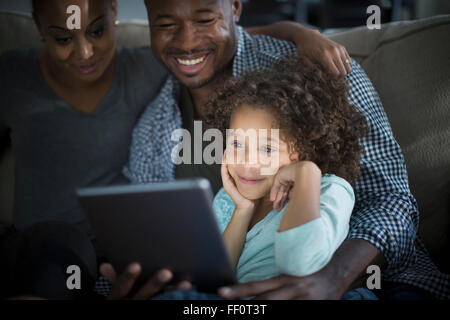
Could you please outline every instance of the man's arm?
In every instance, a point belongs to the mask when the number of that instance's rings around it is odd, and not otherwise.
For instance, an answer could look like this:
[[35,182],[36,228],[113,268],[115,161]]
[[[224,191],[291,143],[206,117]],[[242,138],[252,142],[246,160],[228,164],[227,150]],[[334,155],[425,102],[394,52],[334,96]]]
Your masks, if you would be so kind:
[[350,223],[349,239],[364,239],[380,250],[387,262],[384,275],[388,277],[403,272],[415,259],[415,241],[418,225],[418,210],[416,201],[409,189],[406,167],[401,149],[395,139],[389,122],[378,95],[369,79],[362,68],[355,61],[353,72],[348,78],[349,88],[349,100],[365,117],[371,129],[362,140],[364,152],[361,158],[361,176],[355,183],[356,204]]
[[298,23],[289,21],[281,21],[265,26],[249,27],[244,29],[249,33],[253,35],[266,35],[280,40],[284,40],[296,43],[298,55],[305,58],[321,63],[331,73],[342,78],[351,72],[351,59],[345,47],[331,40],[324,36],[317,30],[307,28]]
[[324,268],[313,274],[305,277],[281,276],[262,281],[250,282],[231,287],[224,287],[219,290],[219,295],[225,298],[234,299],[251,296],[255,296],[255,299],[271,300],[278,299],[284,300],[313,299],[340,299],[345,292],[351,289],[365,286],[366,268],[370,265],[375,264],[381,267],[385,266],[385,261],[381,252],[367,241],[359,239],[351,239],[344,242],[338,249],[333,256],[331,260]]

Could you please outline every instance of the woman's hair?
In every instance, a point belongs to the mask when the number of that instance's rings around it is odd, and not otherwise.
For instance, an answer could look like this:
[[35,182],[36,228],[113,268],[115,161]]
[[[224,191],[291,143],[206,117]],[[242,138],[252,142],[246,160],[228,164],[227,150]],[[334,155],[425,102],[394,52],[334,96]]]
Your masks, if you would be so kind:
[[[47,1],[49,0],[31,0],[32,9],[32,13],[35,14],[39,9],[43,2]],[[113,1],[111,0],[106,0],[110,3]]]
[[348,100],[348,88],[345,80],[333,78],[321,65],[301,60],[295,57],[289,57],[277,63],[273,69],[265,71],[252,71],[239,78],[230,79],[214,96],[205,109],[210,111],[206,118],[207,127],[220,129],[224,134],[229,127],[232,114],[238,107],[244,105],[271,112],[278,123],[280,130],[280,137],[289,145],[289,152],[299,152],[299,161],[306,160],[311,161],[318,165],[322,172],[337,175],[352,183],[360,174],[360,155],[363,149],[359,142],[360,138],[364,136],[368,128],[364,117]]

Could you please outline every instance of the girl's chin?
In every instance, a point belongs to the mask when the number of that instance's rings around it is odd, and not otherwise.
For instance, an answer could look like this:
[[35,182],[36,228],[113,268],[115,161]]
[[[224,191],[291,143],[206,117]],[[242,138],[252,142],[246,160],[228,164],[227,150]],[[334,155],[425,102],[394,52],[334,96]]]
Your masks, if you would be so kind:
[[256,201],[254,200],[258,200],[264,197],[268,192],[257,191],[253,191],[253,192],[248,190],[244,190],[240,188],[238,188],[238,190],[243,197],[249,200]]

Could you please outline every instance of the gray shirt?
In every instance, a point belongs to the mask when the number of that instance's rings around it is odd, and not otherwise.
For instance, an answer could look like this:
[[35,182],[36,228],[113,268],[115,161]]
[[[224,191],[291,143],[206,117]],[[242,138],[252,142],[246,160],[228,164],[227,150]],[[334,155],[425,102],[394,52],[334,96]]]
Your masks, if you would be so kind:
[[103,100],[91,114],[85,114],[77,111],[57,96],[44,80],[37,62],[38,48],[10,50],[0,56],[0,135],[10,132],[15,159],[15,192],[13,221],[16,228],[21,229],[40,221],[53,220],[65,221],[79,226],[92,236],[84,214],[77,201],[75,194],[76,188],[122,182],[121,169],[127,161],[133,128],[142,111],[155,97],[166,78],[167,72],[154,58],[149,48],[117,48],[116,71],[111,88]]
[[[202,156],[202,163],[198,164],[194,164],[194,149],[196,144],[199,144],[198,149],[203,151],[211,142],[207,141],[196,141],[194,138],[194,121],[202,121],[202,120],[195,110],[192,98],[187,87],[181,85],[179,106],[182,118],[182,128],[188,130],[191,136],[191,159],[190,164],[183,163],[174,166],[175,178],[178,179],[201,177],[208,179],[211,185],[214,194],[216,194],[222,186],[221,171],[220,173],[221,164],[206,164]],[[202,138],[205,131],[204,123],[202,125]],[[183,152],[181,152],[179,156],[183,156]]]

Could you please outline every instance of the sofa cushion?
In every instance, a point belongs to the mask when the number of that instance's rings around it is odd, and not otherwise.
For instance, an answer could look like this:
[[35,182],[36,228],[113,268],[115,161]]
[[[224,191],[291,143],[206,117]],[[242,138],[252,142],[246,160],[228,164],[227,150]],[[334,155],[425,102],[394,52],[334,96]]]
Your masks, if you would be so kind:
[[410,187],[418,202],[420,213],[420,225],[419,232],[432,256],[442,269],[449,270],[447,254],[450,250],[450,78],[450,14],[412,22],[401,22],[388,24],[380,30],[370,30],[364,27],[331,36],[331,38],[347,47],[350,54],[359,60],[378,92],[392,126],[394,134],[403,151],[408,170]]

